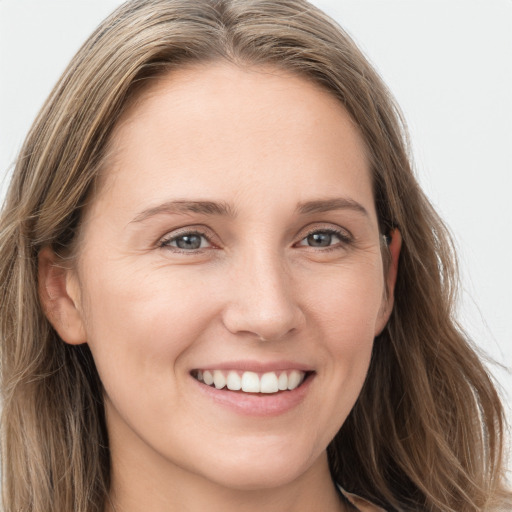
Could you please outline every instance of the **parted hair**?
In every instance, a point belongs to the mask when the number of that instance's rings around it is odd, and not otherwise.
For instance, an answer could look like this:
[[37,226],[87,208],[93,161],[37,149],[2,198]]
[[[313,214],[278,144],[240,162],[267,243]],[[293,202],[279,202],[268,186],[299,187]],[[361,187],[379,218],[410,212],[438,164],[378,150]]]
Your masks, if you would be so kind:
[[400,111],[381,79],[351,39],[335,22],[305,0],[131,0],[122,5],[97,28],[72,60],[39,113],[20,152],[0,218],[0,304],[3,504],[5,512],[102,512],[108,499],[111,470],[102,386],[87,344],[73,346],[62,342],[43,312],[38,291],[38,253],[46,246],[61,254],[81,251],[77,243],[82,212],[104,167],[113,130],[122,114],[154,80],[180,66],[223,60],[238,66],[273,66],[315,82],[335,96],[351,115],[365,141],[370,161],[375,203],[382,234],[399,228],[403,241],[396,286],[394,310],[384,331],[376,338],[367,379],[353,410],[327,449],[333,478],[349,491],[354,492],[391,511],[466,512],[512,510],[511,495],[505,488],[504,447],[505,420],[502,405],[490,375],[454,316],[457,287],[457,264],[449,233],[419,187],[413,173],[405,126]]

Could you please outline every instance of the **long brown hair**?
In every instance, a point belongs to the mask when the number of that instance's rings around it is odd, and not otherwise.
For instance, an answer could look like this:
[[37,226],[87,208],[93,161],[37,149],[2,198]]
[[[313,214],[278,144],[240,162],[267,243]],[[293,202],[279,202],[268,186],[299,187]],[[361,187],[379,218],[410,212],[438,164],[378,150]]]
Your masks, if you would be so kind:
[[393,313],[386,328],[376,340],[368,376],[356,405],[328,449],[333,478],[350,491],[362,495],[389,510],[411,510],[435,512],[498,511],[512,506],[510,494],[504,490],[504,413],[490,376],[453,316],[457,281],[456,261],[448,232],[420,189],[411,170],[406,133],[399,110],[382,81],[346,33],[329,18],[304,0],[132,0],[123,5],[101,24],[75,56],[40,112],[20,153],[0,221],[0,323],[3,408],[3,499],[6,512],[103,511],[109,491],[110,460],[103,405],[102,387],[87,345],[71,346],[61,341],[46,319],[37,294],[37,259],[40,249],[49,246],[58,254],[70,249],[77,239],[82,211],[106,159],[110,134],[127,106],[158,76],[186,63],[225,59],[236,65],[273,65],[318,83],[339,99],[357,124],[365,140],[372,167],[375,200],[382,234],[398,227],[403,239]]

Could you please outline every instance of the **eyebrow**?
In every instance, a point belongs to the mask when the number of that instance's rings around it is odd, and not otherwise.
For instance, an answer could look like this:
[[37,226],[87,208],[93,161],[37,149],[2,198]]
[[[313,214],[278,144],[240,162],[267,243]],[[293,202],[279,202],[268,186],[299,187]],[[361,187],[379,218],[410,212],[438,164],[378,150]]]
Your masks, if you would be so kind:
[[[131,222],[137,223],[159,214],[180,214],[197,213],[205,215],[225,216],[233,218],[236,217],[236,211],[229,203],[222,202],[195,200],[172,200],[157,206],[146,209],[139,213]],[[296,208],[296,212],[303,215],[326,212],[336,210],[352,210],[368,217],[368,212],[360,203],[348,198],[331,198],[308,201],[299,203]]]
[[206,201],[172,200],[157,206],[146,209],[139,213],[131,222],[141,222],[149,218],[159,214],[178,214],[197,213],[205,215],[213,215],[235,217],[236,215],[234,210],[229,204],[222,202]]
[[334,198],[330,199],[315,200],[299,203],[296,209],[298,213],[306,215],[306,214],[321,213],[336,210],[352,210],[367,216],[369,216],[368,212],[364,206],[354,200],[347,198]]

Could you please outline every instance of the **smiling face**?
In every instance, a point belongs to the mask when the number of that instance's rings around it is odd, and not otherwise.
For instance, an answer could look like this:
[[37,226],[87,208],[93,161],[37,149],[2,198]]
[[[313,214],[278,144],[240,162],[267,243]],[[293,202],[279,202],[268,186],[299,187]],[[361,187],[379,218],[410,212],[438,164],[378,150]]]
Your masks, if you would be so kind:
[[105,389],[107,418],[114,470],[136,464],[137,470],[152,473],[156,482],[163,474],[186,474],[229,488],[254,489],[283,485],[315,471],[327,472],[325,449],[347,417],[358,396],[367,373],[374,337],[385,326],[392,302],[385,298],[385,275],[368,161],[361,136],[340,102],[314,84],[274,69],[242,69],[222,63],[183,69],[159,80],[125,116],[113,136],[112,151],[100,189],[85,215],[76,269],[67,273],[64,286],[69,299],[54,324],[65,342],[88,342]]

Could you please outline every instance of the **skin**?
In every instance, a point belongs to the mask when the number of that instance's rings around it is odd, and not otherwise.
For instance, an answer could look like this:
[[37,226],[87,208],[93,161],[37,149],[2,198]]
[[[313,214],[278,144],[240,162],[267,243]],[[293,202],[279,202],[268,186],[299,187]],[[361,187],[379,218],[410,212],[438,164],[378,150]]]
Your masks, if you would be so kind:
[[[262,511],[345,511],[330,480],[325,450],[353,407],[365,379],[375,336],[383,329],[391,312],[400,240],[399,233],[392,238],[390,267],[383,269],[382,248],[364,143],[349,115],[335,98],[309,81],[272,69],[242,68],[223,63],[185,68],[159,80],[134,104],[117,126],[104,176],[82,224],[77,262],[67,269],[48,248],[40,256],[41,295],[48,317],[66,343],[90,345],[104,388],[113,470],[111,505],[117,511]],[[192,370],[240,360],[267,364],[285,360],[312,369],[307,391],[298,404],[280,414],[242,414],[211,399],[191,375]],[[176,210],[161,206],[176,201],[211,201],[229,206],[230,215]],[[342,197],[346,204],[333,210],[297,213],[301,203]],[[178,249],[176,236],[192,231],[204,233],[200,249]],[[327,240],[327,246],[311,246],[312,232]]]

